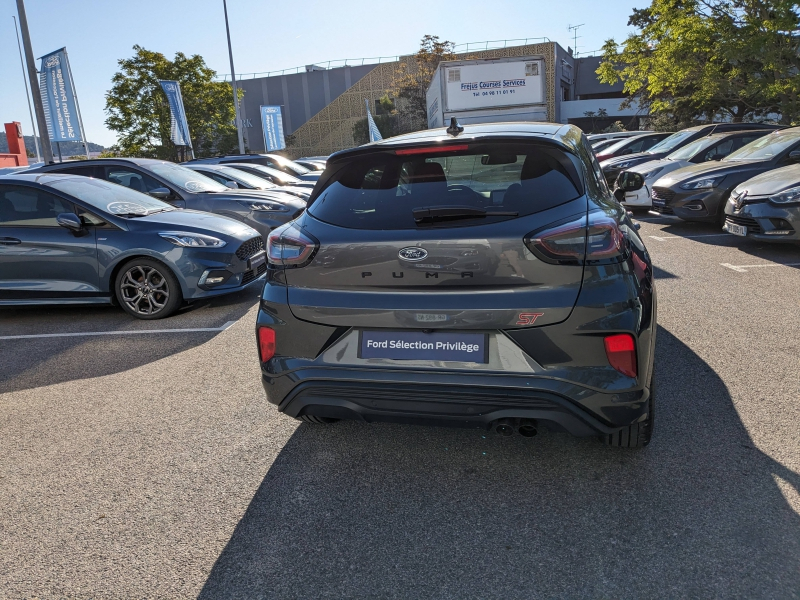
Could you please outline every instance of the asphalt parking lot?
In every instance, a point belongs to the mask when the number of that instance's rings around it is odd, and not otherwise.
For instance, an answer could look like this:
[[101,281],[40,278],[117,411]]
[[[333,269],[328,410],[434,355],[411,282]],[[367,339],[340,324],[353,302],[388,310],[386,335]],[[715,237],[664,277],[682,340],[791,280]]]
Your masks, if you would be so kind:
[[595,441],[546,432],[532,439],[468,430],[346,423],[323,427],[300,423],[276,413],[261,390],[253,331],[257,289],[197,305],[165,321],[138,322],[113,307],[0,308],[0,598],[198,597],[203,598],[492,598],[800,598],[800,319],[800,249],[739,240],[712,227],[643,216],[641,233],[657,265],[659,317],[656,369],[659,391],[654,442],[642,452],[608,448]]

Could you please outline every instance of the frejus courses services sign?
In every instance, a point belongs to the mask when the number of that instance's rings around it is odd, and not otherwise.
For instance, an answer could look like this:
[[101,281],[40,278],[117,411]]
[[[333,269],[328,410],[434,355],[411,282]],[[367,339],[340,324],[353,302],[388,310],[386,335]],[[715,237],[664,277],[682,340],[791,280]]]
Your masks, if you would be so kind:
[[280,106],[260,106],[261,118],[266,150],[269,152],[284,149],[286,146],[284,136],[281,110]]
[[55,142],[82,141],[81,130],[70,69],[65,48],[56,51],[41,57],[40,82],[40,88],[50,140]]

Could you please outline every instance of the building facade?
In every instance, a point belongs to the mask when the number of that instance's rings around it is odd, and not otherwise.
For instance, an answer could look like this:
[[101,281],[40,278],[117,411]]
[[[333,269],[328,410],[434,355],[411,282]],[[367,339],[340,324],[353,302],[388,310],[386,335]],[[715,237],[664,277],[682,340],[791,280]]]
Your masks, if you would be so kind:
[[[305,72],[240,80],[239,85],[245,91],[241,114],[247,146],[251,152],[265,152],[265,145],[260,119],[260,105],[281,105],[288,152],[291,157],[325,155],[354,145],[353,125],[366,116],[365,98],[373,105],[392,88],[393,79],[404,63],[413,64],[413,56],[405,56],[396,61],[378,64],[324,69],[310,65]],[[606,113],[608,124],[621,119],[629,128],[638,126],[639,120],[636,109],[619,109],[624,96],[621,83],[613,86],[598,83],[595,71],[600,61],[599,57],[576,58],[555,42],[545,42],[456,54],[458,60],[470,60],[538,55],[543,57],[545,65],[547,120],[553,122],[574,123],[585,129],[598,128],[601,121],[595,116],[587,117],[585,113]]]

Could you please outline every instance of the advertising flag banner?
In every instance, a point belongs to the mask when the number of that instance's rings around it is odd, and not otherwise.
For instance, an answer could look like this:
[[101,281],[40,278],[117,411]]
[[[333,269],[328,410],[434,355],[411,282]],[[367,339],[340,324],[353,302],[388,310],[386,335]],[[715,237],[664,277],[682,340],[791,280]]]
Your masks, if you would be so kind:
[[365,104],[366,104],[368,124],[370,141],[371,142],[382,140],[382,137],[378,128],[373,119],[369,106],[369,101],[365,98]]
[[83,141],[82,130],[71,73],[65,48],[56,51],[41,57],[40,82],[40,91],[43,103],[49,137],[53,142]]
[[266,150],[269,152],[283,149],[286,147],[280,106],[260,106],[262,125]]
[[171,130],[170,139],[175,145],[192,147],[186,115],[182,98],[179,82],[167,80],[158,80],[167,97],[170,109],[171,117]]

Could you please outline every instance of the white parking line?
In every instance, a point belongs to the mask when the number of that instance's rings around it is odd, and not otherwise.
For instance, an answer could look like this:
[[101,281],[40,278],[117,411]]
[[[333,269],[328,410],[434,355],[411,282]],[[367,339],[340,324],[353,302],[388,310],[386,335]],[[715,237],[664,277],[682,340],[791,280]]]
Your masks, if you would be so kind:
[[771,263],[767,264],[747,265],[732,265],[728,263],[720,263],[721,266],[728,268],[737,272],[747,272],[747,269],[757,268],[774,267],[781,267],[800,266],[800,263]]
[[0,340],[29,339],[46,338],[67,337],[129,335],[149,334],[172,333],[220,332],[226,330],[236,323],[236,321],[228,321],[220,327],[214,328],[196,328],[174,329],[136,330],[131,330],[100,332],[85,332],[65,333],[43,334],[14,335],[10,336],[0,336]]
[[679,236],[675,235],[671,236],[655,236],[651,235],[647,236],[658,241],[667,241],[673,239],[679,239],[696,238],[709,237],[728,236],[733,235],[728,233],[721,233],[719,234],[709,234],[695,235]]

